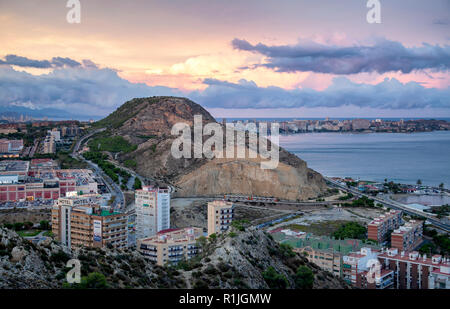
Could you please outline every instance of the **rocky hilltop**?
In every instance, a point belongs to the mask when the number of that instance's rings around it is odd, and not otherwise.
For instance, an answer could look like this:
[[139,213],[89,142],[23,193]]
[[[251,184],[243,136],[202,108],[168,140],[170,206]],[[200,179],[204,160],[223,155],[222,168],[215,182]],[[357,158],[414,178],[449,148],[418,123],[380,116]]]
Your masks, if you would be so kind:
[[[261,158],[252,159],[247,157],[243,159],[214,158],[210,160],[205,158],[200,159],[190,158],[175,159],[170,152],[172,143],[176,137],[171,135],[171,129],[175,123],[183,122],[193,127],[194,115],[201,115],[204,124],[216,121],[204,108],[188,99],[175,97],[150,97],[130,100],[107,117],[94,124],[98,127],[105,127],[109,129],[103,134],[123,136],[129,143],[137,146],[134,151],[127,153],[119,153],[117,158],[123,162],[132,160],[135,164],[135,170],[144,176],[160,179],[178,188],[174,196],[212,196],[230,193],[263,196],[269,196],[292,200],[302,200],[317,196],[326,190],[325,181],[320,174],[308,168],[305,162],[283,149],[280,150],[280,162],[277,168],[272,170],[265,170],[260,168]],[[209,136],[203,136],[204,141]]]
[[[122,250],[81,248],[76,250],[67,250],[49,239],[36,244],[24,239],[11,230],[0,228],[0,289],[9,288],[29,289],[30,288],[70,288],[66,281],[66,274],[70,270],[64,267],[69,259],[78,259],[81,263],[81,272],[82,280],[80,288],[253,288],[332,288],[336,289],[349,288],[344,281],[308,262],[305,258],[294,253],[289,248],[278,245],[270,236],[261,231],[254,230],[219,236],[217,239],[205,240],[202,245],[203,254],[176,267],[163,267],[157,266],[146,260],[136,251]],[[303,270],[306,275],[298,275],[299,266]]]

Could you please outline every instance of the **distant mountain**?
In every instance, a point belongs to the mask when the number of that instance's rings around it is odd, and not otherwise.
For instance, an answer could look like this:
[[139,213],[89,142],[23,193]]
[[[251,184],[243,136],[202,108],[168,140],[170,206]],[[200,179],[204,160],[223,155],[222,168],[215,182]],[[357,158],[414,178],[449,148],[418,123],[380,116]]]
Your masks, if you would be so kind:
[[75,119],[78,120],[88,120],[89,118],[75,111],[54,109],[49,108],[43,109],[32,109],[20,106],[0,106],[0,117],[5,116],[9,117],[14,116],[18,118],[22,115],[27,116],[38,119],[43,119],[41,118],[47,117],[48,119],[61,120]]
[[214,118],[201,106],[186,98],[172,97],[152,97],[135,99],[128,101],[107,117],[94,124],[95,126],[108,128],[106,135],[119,135],[138,147],[134,152],[119,154],[118,159],[123,162],[132,160],[136,162],[136,171],[147,177],[156,177],[177,187],[176,196],[209,196],[233,193],[238,194],[265,196],[271,196],[290,200],[305,199],[318,196],[326,190],[326,185],[322,175],[308,168],[305,162],[287,151],[280,149],[280,162],[277,168],[272,170],[264,170],[260,168],[261,158],[230,159],[226,158],[201,159],[187,158],[176,159],[172,157],[170,149],[173,141],[176,137],[170,134],[172,126],[176,123],[183,122],[193,126],[194,115],[202,115],[203,123],[215,122]]

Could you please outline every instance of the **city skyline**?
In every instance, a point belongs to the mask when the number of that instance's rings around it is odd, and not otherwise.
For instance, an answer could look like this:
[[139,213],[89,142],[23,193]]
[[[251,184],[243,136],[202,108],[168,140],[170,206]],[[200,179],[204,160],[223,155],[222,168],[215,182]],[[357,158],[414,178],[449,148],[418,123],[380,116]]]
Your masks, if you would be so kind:
[[31,114],[65,114],[67,118],[100,119],[134,97],[166,95],[187,97],[203,106],[216,117],[365,117],[450,117],[449,86],[450,49],[448,31],[450,24],[450,2],[443,0],[435,1],[432,5],[417,1],[381,2],[381,24],[369,24],[366,19],[368,10],[366,1],[337,2],[325,0],[320,3],[287,0],[282,2],[269,1],[261,2],[249,1],[239,2],[207,1],[161,3],[156,1],[138,1],[128,4],[112,0],[107,5],[98,1],[81,1],[81,19],[79,24],[69,24],[65,18],[69,10],[64,1],[41,1],[37,3],[18,1],[0,4],[3,29],[0,33],[3,43],[0,49],[0,111],[18,110]]

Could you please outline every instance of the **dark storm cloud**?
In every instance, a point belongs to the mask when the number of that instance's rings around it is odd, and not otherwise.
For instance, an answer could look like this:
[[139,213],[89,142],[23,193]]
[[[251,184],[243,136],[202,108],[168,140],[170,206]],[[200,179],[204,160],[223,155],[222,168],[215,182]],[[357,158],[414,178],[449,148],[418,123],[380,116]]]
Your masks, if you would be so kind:
[[36,60],[21,56],[13,55],[5,55],[4,60],[0,60],[0,64],[14,65],[16,66],[34,68],[52,68],[65,67],[63,66],[70,67],[76,67],[81,65],[80,63],[72,59],[68,58],[58,57],[54,57],[50,60]]
[[371,46],[362,46],[362,45],[346,47],[319,44],[312,42],[306,42],[295,45],[270,46],[260,43],[253,45],[246,40],[234,39],[232,45],[234,49],[261,54],[267,57],[267,63],[259,64],[279,72],[289,72],[308,71],[320,73],[340,74],[356,74],[366,72],[375,72],[382,73],[399,71],[403,73],[408,73],[418,70],[430,69],[436,71],[448,71],[450,67],[450,45],[441,46],[423,43],[421,47],[406,47],[398,42],[386,40],[380,40]]
[[72,67],[76,67],[81,65],[81,63],[69,58],[58,57],[54,57],[53,59],[52,57],[52,64],[56,67],[61,67],[65,66]]
[[35,60],[20,56],[14,55],[6,55],[4,61],[0,60],[2,64],[6,64],[19,66],[23,67],[42,68],[51,68],[52,64],[47,60]]

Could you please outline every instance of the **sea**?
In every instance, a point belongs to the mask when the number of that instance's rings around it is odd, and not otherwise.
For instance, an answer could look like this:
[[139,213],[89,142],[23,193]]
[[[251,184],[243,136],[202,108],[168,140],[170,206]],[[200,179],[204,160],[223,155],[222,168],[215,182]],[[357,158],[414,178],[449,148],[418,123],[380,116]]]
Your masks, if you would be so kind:
[[444,183],[446,188],[450,187],[450,131],[436,131],[434,132],[411,133],[306,133],[280,136],[280,146],[293,153],[305,161],[309,167],[329,177],[351,177],[355,179],[377,181],[381,182],[385,180],[408,184],[415,184],[419,178],[424,185],[438,186],[440,183]]

